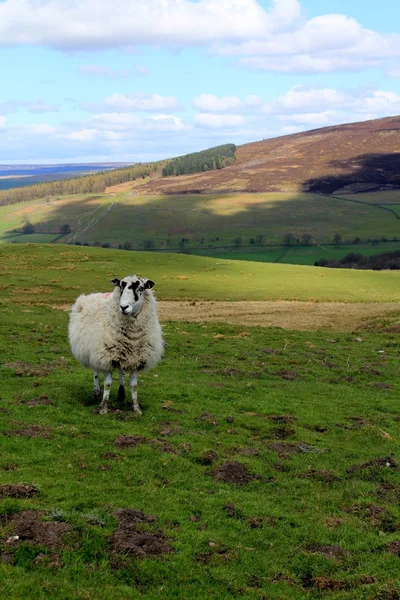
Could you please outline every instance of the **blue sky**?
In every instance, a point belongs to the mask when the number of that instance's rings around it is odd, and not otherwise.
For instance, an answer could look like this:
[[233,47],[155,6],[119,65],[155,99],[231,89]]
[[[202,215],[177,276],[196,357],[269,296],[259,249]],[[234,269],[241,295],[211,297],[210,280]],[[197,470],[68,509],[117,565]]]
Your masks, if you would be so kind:
[[400,3],[391,0],[262,0],[54,0],[0,0],[0,57],[2,84],[0,91],[0,163],[39,163],[156,160],[228,142],[243,143],[323,126],[400,114]]

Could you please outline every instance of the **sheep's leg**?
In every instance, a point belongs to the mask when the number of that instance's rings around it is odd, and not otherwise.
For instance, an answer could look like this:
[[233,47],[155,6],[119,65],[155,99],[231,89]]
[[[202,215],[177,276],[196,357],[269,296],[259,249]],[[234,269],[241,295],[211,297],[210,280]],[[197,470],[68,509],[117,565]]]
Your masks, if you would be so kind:
[[100,401],[101,395],[99,375],[99,374],[98,370],[93,372],[94,378],[93,377],[94,385],[93,398],[96,402]]
[[108,403],[110,392],[112,381],[112,372],[104,372],[104,386],[103,397],[99,407],[94,411],[99,414],[104,414],[108,412]]
[[137,373],[138,372],[134,371],[130,373],[130,388],[131,392],[132,402],[133,411],[139,414],[139,415],[143,414],[139,406],[137,396]]
[[124,369],[120,369],[119,374],[119,381],[118,398],[118,402],[123,403],[125,400],[125,373]]

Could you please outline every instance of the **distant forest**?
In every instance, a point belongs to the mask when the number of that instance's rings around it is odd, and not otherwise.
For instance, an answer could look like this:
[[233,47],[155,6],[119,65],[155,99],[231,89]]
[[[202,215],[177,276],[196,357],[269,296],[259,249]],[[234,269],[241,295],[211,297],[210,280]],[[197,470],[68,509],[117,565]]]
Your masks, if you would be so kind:
[[162,177],[183,175],[184,174],[191,174],[210,170],[221,169],[235,162],[236,158],[235,154],[236,150],[235,144],[225,144],[202,151],[185,155],[169,160],[162,169]]
[[48,196],[53,196],[73,194],[99,193],[104,192],[107,187],[149,176],[156,171],[158,167],[158,163],[149,163],[137,164],[132,166],[96,174],[91,174],[71,179],[65,179],[5,190],[0,191],[0,205],[7,205],[40,198]]
[[71,194],[103,193],[107,187],[147,177],[156,172],[158,168],[162,167],[162,173],[163,177],[170,175],[178,175],[186,173],[192,173],[215,169],[220,169],[235,162],[236,145],[232,144],[226,144],[217,147],[179,157],[168,161],[135,164],[131,166],[95,174],[90,174],[70,179],[58,180],[4,190],[0,190],[0,205],[7,205],[41,198]]
[[396,270],[400,269],[400,249],[392,252],[387,252],[371,256],[365,256],[361,254],[352,252],[348,254],[340,260],[330,260],[322,259],[315,261],[314,265],[323,267],[340,268],[366,269],[371,270],[384,270],[388,269],[392,270]]

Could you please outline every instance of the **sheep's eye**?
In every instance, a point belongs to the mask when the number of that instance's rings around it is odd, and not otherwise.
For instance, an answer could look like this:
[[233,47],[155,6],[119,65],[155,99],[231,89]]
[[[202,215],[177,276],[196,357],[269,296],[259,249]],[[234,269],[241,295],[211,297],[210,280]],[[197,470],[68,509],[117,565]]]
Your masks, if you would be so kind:
[[143,292],[144,290],[144,289],[141,285],[138,290],[139,292]]

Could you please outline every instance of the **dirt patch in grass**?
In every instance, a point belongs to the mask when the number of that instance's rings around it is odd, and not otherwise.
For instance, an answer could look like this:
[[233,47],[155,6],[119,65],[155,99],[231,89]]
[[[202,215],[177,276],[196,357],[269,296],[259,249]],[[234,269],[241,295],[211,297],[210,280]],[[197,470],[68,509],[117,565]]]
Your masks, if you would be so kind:
[[400,504],[400,485],[388,482],[384,482],[379,485],[377,489],[377,493],[378,497],[384,501],[389,502],[395,504]]
[[259,456],[259,452],[256,448],[248,447],[239,447],[237,448],[233,448],[232,451],[237,454],[244,456]]
[[40,426],[41,425],[29,424],[25,424],[22,428],[4,432],[4,435],[9,436],[16,436],[36,438],[40,437],[43,438],[50,438],[51,436],[47,429]]
[[268,448],[273,451],[278,453],[281,458],[286,458],[294,454],[305,453],[309,453],[320,452],[320,450],[315,447],[302,442],[295,442],[291,443],[282,441],[283,442],[278,441],[276,442],[272,442],[267,444]]
[[311,579],[311,586],[319,591],[323,592],[328,591],[335,591],[347,589],[351,587],[349,583],[343,581],[328,577],[315,577]]
[[118,525],[111,537],[110,542],[112,553],[120,553],[138,558],[151,558],[160,556],[171,552],[171,548],[167,540],[163,531],[153,531],[151,529],[158,520],[156,516],[147,515],[141,511],[129,508],[119,509],[115,512],[118,521]]
[[396,459],[392,456],[387,456],[389,457],[384,457],[373,459],[364,463],[352,465],[346,469],[347,473],[351,474],[356,473],[360,473],[367,470],[372,469],[385,469],[389,468],[397,470],[399,465]]
[[121,435],[114,441],[114,445],[120,448],[130,448],[135,447],[146,442],[146,438],[143,436],[137,435],[139,436],[127,435]]
[[215,463],[218,458],[218,457],[217,453],[213,450],[209,450],[201,453],[197,458],[197,462],[205,466],[209,466]]
[[149,445],[154,447],[158,450],[162,452],[170,454],[179,455],[183,452],[188,452],[191,448],[189,443],[174,445],[164,439],[160,440],[161,439],[154,439],[149,441]]
[[314,544],[308,546],[307,549],[310,552],[324,556],[328,558],[341,559],[348,555],[349,553],[348,551],[337,545],[318,545]]
[[373,384],[372,382],[372,386],[379,389],[393,389],[395,385],[383,382],[374,382]]
[[400,541],[398,540],[396,540],[389,543],[385,546],[385,550],[390,553],[400,557]]
[[288,380],[294,380],[300,377],[300,376],[296,371],[290,370],[279,370],[277,374],[282,378]]
[[199,300],[194,307],[191,301],[159,301],[158,306],[160,315],[162,320],[193,322],[223,322],[233,324],[275,327],[279,327],[290,330],[309,331],[324,329],[345,332],[350,332],[364,328],[368,320],[395,312],[393,303],[353,303],[331,302],[269,301],[205,302]]
[[340,477],[328,470],[322,470],[311,469],[299,474],[299,478],[309,479],[329,483],[335,482],[340,480]]
[[234,461],[228,461],[219,466],[213,473],[215,481],[234,484],[239,485],[244,485],[259,478],[259,477],[251,473],[245,466],[238,462]]
[[24,399],[20,400],[21,403],[29,407],[32,407],[40,405],[53,405],[53,403],[47,396],[43,394],[36,398],[34,398],[30,400],[26,400]]
[[39,492],[38,488],[29,484],[4,484],[0,486],[0,497],[26,498],[32,497],[38,494]]
[[287,439],[291,437],[295,434],[295,430],[289,426],[285,424],[283,426],[271,428],[269,432],[272,437],[279,440],[283,440]]
[[17,545],[22,542],[28,542],[34,545],[40,545],[52,550],[59,549],[65,545],[63,538],[64,534],[72,530],[72,525],[65,523],[50,521],[43,521],[41,518],[41,512],[33,510],[27,510],[15,514],[7,518],[7,526],[11,526],[11,532],[13,535],[9,545]]
[[182,433],[182,429],[176,422],[170,421],[160,422],[160,428],[155,432],[159,434],[159,435],[166,436],[171,436]]

